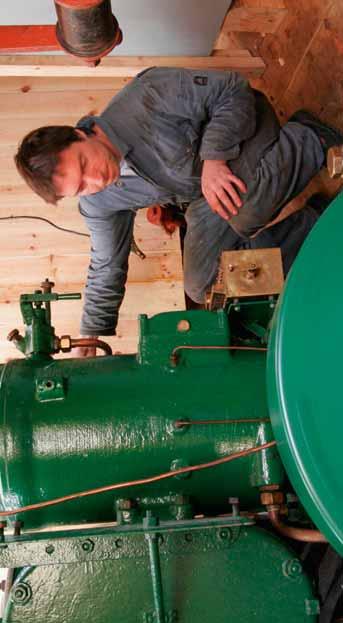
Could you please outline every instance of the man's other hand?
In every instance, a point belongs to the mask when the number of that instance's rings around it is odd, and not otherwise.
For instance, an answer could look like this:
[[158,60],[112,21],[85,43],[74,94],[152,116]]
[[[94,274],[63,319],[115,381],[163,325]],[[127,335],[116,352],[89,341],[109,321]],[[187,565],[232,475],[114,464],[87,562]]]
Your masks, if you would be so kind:
[[[95,357],[96,355],[96,346],[85,346],[83,347],[77,347],[74,351],[75,356],[79,358],[91,357]],[[98,336],[92,335],[81,335],[80,338],[91,339],[98,339]]]
[[219,160],[204,160],[203,164],[202,179],[202,192],[212,210],[217,213],[225,220],[230,220],[231,217],[237,214],[239,209],[242,205],[242,201],[235,187],[242,193],[247,192],[247,188],[243,181],[233,174],[225,161]]

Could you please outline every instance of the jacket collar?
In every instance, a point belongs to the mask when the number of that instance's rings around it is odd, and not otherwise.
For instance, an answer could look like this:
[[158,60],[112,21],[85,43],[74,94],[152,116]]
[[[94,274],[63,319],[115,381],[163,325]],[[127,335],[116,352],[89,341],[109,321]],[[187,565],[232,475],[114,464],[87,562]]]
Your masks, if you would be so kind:
[[102,117],[98,116],[86,116],[79,120],[76,126],[79,129],[83,129],[90,130],[93,124],[96,123],[105,133],[112,144],[118,148],[123,158],[125,158],[131,150],[130,146],[122,139],[116,131],[112,124]]

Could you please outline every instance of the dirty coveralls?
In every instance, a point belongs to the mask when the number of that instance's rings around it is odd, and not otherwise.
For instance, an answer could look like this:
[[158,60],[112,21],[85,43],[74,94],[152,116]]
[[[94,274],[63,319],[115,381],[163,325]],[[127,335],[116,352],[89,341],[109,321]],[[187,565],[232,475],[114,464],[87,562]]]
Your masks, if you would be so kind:
[[[271,106],[262,94],[250,88],[247,81],[238,73],[167,68],[152,68],[143,72],[115,96],[100,116],[82,118],[77,127],[89,131],[95,121],[120,151],[132,174],[126,175],[100,192],[80,197],[80,208],[91,234],[91,259],[85,292],[85,300],[80,333],[88,335],[115,335],[119,308],[124,295],[135,214],[138,209],[153,204],[190,204],[186,212],[187,228],[184,249],[184,279],[186,293],[196,302],[203,302],[205,292],[215,278],[222,250],[280,246],[286,273],[304,238],[318,217],[314,210],[308,207],[256,235],[258,231],[276,217],[284,205],[300,192],[323,165],[324,155],[320,141],[310,128],[295,122],[289,122],[281,129]],[[244,181],[249,191],[242,195],[243,207],[228,223],[211,210],[201,192],[202,160],[226,160],[233,173]]]

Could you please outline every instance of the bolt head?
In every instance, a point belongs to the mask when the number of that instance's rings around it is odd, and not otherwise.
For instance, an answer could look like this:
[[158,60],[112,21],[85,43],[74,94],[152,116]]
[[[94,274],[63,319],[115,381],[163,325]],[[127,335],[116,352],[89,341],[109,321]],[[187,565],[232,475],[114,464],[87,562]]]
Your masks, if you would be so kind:
[[46,553],[49,555],[53,554],[55,550],[54,546],[52,545],[48,545],[45,549]]
[[32,588],[28,583],[24,582],[20,582],[14,586],[12,592],[12,599],[15,604],[20,605],[25,605],[31,599],[32,595]]
[[301,563],[298,559],[294,558],[294,559],[285,560],[282,565],[282,571],[284,576],[290,579],[295,579],[299,577],[302,573],[303,571]]
[[190,330],[191,326],[189,321],[185,319],[183,319],[178,322],[177,327],[178,332],[187,332]]
[[83,551],[89,553],[87,552],[92,552],[94,549],[94,543],[91,539],[87,539],[82,543],[82,547],[81,545]]

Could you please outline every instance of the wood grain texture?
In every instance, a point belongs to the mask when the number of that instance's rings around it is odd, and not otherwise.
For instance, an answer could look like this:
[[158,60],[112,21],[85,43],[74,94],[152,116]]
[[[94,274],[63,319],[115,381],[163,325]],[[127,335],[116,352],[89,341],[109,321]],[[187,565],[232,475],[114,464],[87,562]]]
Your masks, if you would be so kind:
[[[22,76],[11,76],[9,77],[1,77],[0,84],[0,93],[18,93],[29,94],[30,92],[47,93],[63,93],[89,91],[90,87],[90,83],[88,78],[79,78],[57,77],[53,80],[46,80],[46,78],[32,76],[28,77]],[[116,92],[120,90],[133,79],[128,77],[117,78],[111,77],[109,78],[103,78],[96,83],[96,92],[103,90]]]
[[221,36],[228,32],[252,32],[275,33],[287,14],[287,10],[282,8],[251,7],[244,6],[233,8],[228,12],[225,20],[216,47],[223,47],[220,45],[222,41]]
[[[119,91],[112,89],[99,91],[89,86],[88,90],[83,90],[79,92],[73,91],[69,91],[60,96],[59,107],[55,92],[37,92],[1,93],[0,120],[0,124],[6,120],[12,121],[22,119],[36,119],[55,117],[57,111],[60,118],[64,117],[73,119],[87,114],[96,115],[100,114],[110,101]],[[58,105],[59,110],[56,110]]]
[[104,58],[101,64],[95,68],[84,65],[77,59],[61,56],[46,56],[36,57],[29,55],[23,56],[0,56],[0,76],[25,76],[29,77],[36,76],[51,78],[63,77],[88,78],[96,79],[113,77],[114,78],[132,77],[141,71],[153,66],[183,67],[197,69],[219,69],[239,71],[247,77],[258,77],[264,72],[264,62],[259,58],[241,56],[211,57],[112,57]]
[[[47,205],[24,185],[15,168],[13,158],[20,140],[28,131],[41,125],[60,123],[74,124],[83,114],[98,113],[120,88],[128,83],[128,79],[84,79],[60,78],[28,79],[18,78],[0,78],[0,95],[2,103],[0,110],[0,217],[18,216],[47,218],[57,225],[85,233],[87,228],[78,210],[78,201],[74,198],[62,200],[57,207]],[[20,293],[34,291],[46,276],[56,282],[55,291],[83,291],[89,262],[89,238],[55,230],[48,223],[35,219],[22,219],[0,220],[0,361],[20,355],[6,339],[8,332],[15,327],[22,328],[19,306]],[[161,229],[150,224],[146,219],[146,210],[139,210],[135,222],[134,234],[137,244],[146,255],[146,260],[141,260],[136,255],[130,254],[127,289],[118,327],[118,337],[108,338],[114,350],[122,352],[135,352],[137,348],[137,315],[144,312],[152,314],[164,311],[184,308],[183,276],[179,239],[177,234],[171,237]],[[53,320],[58,334],[78,335],[82,303],[75,302],[66,306],[59,305],[53,306]]]
[[[227,45],[240,49],[249,50],[251,54],[262,57],[266,65],[266,69],[262,77],[251,80],[251,85],[265,92],[275,107],[281,122],[285,123],[290,115],[299,108],[306,108],[319,116],[323,120],[343,130],[343,100],[341,75],[343,64],[343,5],[341,0],[284,0],[278,4],[267,0],[235,0],[234,8],[285,9],[287,12],[276,32],[267,34],[259,32],[256,21],[256,32],[245,31],[235,32],[225,31]],[[342,186],[342,180],[331,180],[324,168],[303,192],[285,208],[279,218],[283,218],[289,213],[302,207],[310,195],[316,192],[323,192],[333,197]]]

